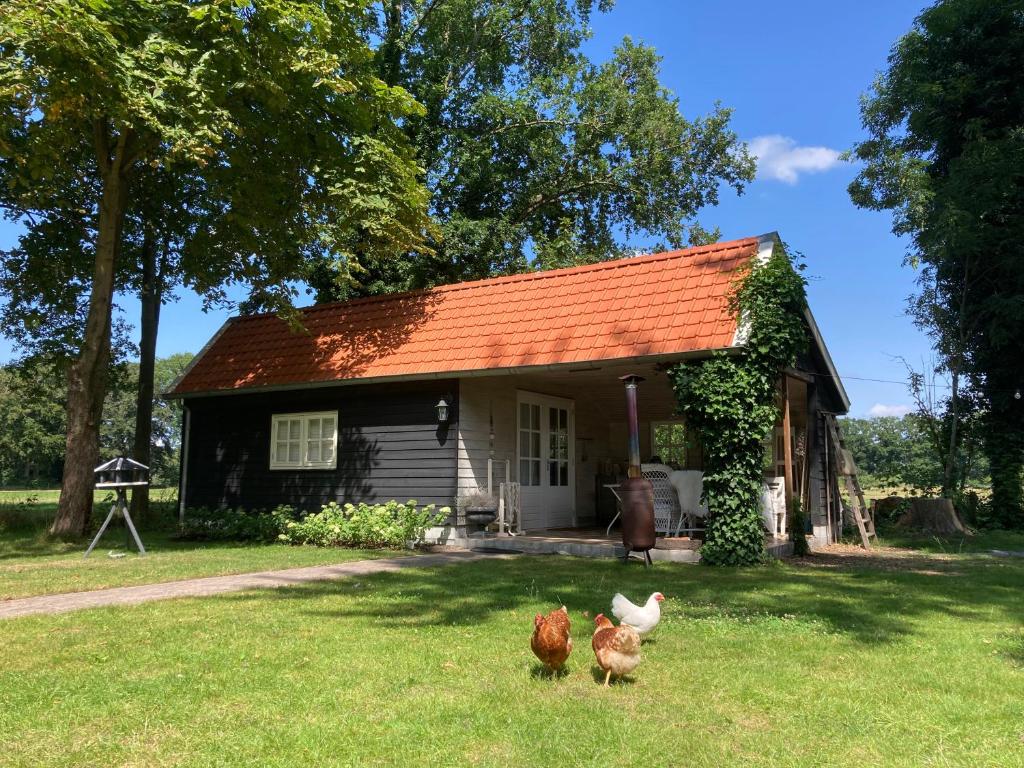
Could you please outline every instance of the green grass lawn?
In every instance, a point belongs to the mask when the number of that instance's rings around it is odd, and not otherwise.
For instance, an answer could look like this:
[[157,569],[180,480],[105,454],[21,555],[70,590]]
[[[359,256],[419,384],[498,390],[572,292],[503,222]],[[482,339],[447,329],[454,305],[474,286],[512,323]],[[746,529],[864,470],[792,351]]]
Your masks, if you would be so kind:
[[879,545],[910,548],[932,553],[956,554],[987,553],[996,550],[1012,552],[1024,552],[1024,533],[1015,531],[986,531],[972,535],[939,536],[903,531],[891,526],[879,528]]
[[[888,551],[874,557],[816,557],[807,564],[778,563],[745,571],[659,563],[649,572],[636,565],[555,556],[502,559],[274,590],[0,622],[0,762],[12,766],[228,766],[393,765],[668,766],[1024,766],[1024,559]],[[638,599],[657,588],[668,596],[661,625],[632,681],[605,689],[597,682],[589,641],[591,616],[606,609],[619,589]],[[577,643],[565,678],[550,680],[540,676],[528,646],[533,614],[562,603],[570,608]]]
[[[173,493],[157,490],[151,519],[136,522],[147,553],[143,558],[126,546],[126,533],[122,521],[114,521],[97,547],[86,560],[82,558],[89,541],[65,542],[47,537],[45,530],[56,510],[56,491],[43,491],[38,499],[27,499],[25,491],[3,492],[7,497],[0,497],[0,600],[39,595],[159,582],[188,578],[344,562],[349,560],[401,555],[395,552],[294,547],[279,544],[249,545],[220,542],[190,542],[176,540],[165,524],[173,508]],[[107,494],[98,494],[96,515],[106,516],[108,504],[102,503]],[[125,556],[111,558],[110,553]]]
[[[240,544],[221,542],[195,542],[177,541],[167,532],[141,533],[147,554],[143,557],[125,546],[125,536],[121,527],[106,536],[87,559],[82,559],[87,543],[56,542],[33,534],[24,536],[0,535],[0,601],[13,598],[169,581],[190,578],[344,562],[356,559],[399,556],[404,553],[379,550],[328,549],[277,544]],[[125,557],[110,558],[112,552]]]

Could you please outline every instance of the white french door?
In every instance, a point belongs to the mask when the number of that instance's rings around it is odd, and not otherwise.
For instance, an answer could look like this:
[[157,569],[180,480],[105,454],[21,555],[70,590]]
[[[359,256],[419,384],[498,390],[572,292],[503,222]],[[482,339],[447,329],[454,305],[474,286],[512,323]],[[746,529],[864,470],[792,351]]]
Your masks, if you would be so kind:
[[517,469],[520,486],[523,527],[529,529],[567,527],[575,524],[574,401],[520,391],[517,396]]

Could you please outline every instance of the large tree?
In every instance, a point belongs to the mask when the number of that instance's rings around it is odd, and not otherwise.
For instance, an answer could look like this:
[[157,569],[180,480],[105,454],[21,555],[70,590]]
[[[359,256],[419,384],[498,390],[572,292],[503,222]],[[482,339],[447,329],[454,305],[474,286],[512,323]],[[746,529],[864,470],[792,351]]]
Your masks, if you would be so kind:
[[[1024,0],[943,0],[924,11],[891,51],[887,69],[862,102],[862,118],[870,137],[856,146],[853,155],[865,164],[849,191],[858,206],[894,211],[894,231],[911,237],[910,261],[921,267],[922,301],[914,302],[914,314],[935,337],[937,349],[954,378],[963,371],[987,412],[985,451],[991,465],[994,516],[1006,526],[1024,526],[1022,474],[1024,467],[1024,405],[1020,363],[1024,356],[1024,140]],[[952,406],[958,409],[958,391],[953,392]]]
[[[32,226],[38,221],[81,223],[80,251],[69,253],[66,273],[79,282],[86,312],[68,372],[66,460],[59,511],[52,529],[57,534],[80,534],[87,524],[91,505],[92,468],[98,457],[98,432],[111,354],[112,304],[124,270],[120,259],[130,210],[146,216],[138,201],[147,175],[156,172],[187,180],[201,193],[177,214],[188,221],[189,241],[180,261],[183,281],[215,299],[226,281],[245,282],[267,305],[286,310],[307,256],[325,254],[348,263],[360,255],[379,259],[392,249],[414,250],[424,233],[424,199],[411,149],[396,123],[415,114],[416,104],[404,91],[386,86],[370,69],[372,56],[358,29],[362,6],[340,0],[65,0],[9,0],[0,7],[0,195],[8,214]],[[79,180],[67,194],[71,176]]]
[[683,117],[678,100],[659,83],[659,59],[652,48],[624,39],[607,60],[593,63],[583,51],[592,14],[609,10],[611,0],[382,0],[371,5],[366,35],[379,46],[377,60],[381,78],[410,92],[425,106],[425,113],[402,123],[425,168],[433,213],[443,234],[430,253],[410,253],[404,260],[362,261],[366,271],[351,272],[346,265],[321,260],[309,276],[322,301],[356,293],[375,293],[619,257],[642,245],[679,246],[705,237],[694,219],[699,209],[716,204],[720,189],[731,187],[740,192],[753,177],[754,163],[729,127],[730,110],[718,106],[706,117]]

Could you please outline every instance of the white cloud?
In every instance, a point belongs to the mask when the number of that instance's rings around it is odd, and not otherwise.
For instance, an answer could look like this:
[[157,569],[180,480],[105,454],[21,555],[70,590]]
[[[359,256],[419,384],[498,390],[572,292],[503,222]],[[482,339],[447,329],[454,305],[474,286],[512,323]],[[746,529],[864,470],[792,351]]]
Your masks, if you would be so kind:
[[901,404],[891,405],[877,403],[869,409],[868,414],[871,417],[901,417],[913,410],[910,406]]
[[755,137],[748,142],[749,151],[757,158],[758,176],[783,182],[789,184],[796,184],[801,173],[819,173],[830,169],[840,162],[840,152],[824,146],[798,146],[794,139],[780,135],[775,134]]

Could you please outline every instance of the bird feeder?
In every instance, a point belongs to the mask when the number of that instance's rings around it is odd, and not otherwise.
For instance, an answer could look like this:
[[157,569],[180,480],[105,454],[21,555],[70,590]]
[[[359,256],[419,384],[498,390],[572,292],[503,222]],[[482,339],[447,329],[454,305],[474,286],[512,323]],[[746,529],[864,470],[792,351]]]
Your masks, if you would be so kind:
[[123,518],[127,528],[134,540],[140,555],[145,555],[145,550],[130,516],[127,495],[128,488],[149,487],[149,467],[128,458],[119,457],[98,466],[94,471],[94,488],[115,491],[115,500],[104,522],[83,556],[88,556],[102,537],[115,514]]
[[94,470],[95,480],[94,486],[98,489],[125,489],[133,487],[145,487],[149,485],[149,470],[147,466],[128,458],[118,457],[101,465]]
[[655,547],[656,539],[654,508],[654,492],[652,482],[642,476],[640,457],[637,391],[638,385],[644,378],[631,374],[620,378],[625,384],[626,396],[629,458],[628,478],[619,484],[622,509],[622,537],[626,560],[633,551],[643,553],[646,565],[652,562],[648,551]]

